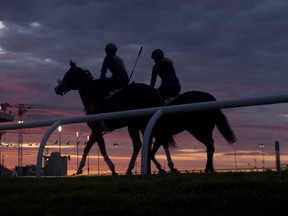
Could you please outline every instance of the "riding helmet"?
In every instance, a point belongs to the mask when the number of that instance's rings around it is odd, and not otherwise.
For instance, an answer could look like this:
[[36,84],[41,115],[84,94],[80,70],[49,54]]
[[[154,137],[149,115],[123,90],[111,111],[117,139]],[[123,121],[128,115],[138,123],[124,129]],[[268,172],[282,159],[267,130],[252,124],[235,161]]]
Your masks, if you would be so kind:
[[160,49],[155,49],[152,53],[151,58],[154,59],[160,59],[165,56],[164,55],[164,54],[162,50]]
[[105,48],[106,55],[107,54],[115,54],[117,50],[117,46],[113,43],[108,43]]

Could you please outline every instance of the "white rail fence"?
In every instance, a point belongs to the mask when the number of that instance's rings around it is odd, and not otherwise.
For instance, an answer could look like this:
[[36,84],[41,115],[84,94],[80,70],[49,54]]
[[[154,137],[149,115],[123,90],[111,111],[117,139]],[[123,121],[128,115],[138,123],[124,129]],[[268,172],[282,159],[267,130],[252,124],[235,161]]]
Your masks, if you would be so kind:
[[141,155],[141,174],[144,175],[148,173],[148,166],[150,166],[150,161],[148,161],[148,157],[149,139],[153,128],[158,119],[164,114],[182,112],[203,110],[220,109],[242,107],[264,105],[282,103],[288,103],[288,95],[278,95],[276,96],[271,96],[254,98],[250,98],[233,100],[229,100],[206,102],[196,103],[181,105],[167,106],[150,108],[109,113],[97,114],[85,116],[70,117],[66,118],[55,119],[44,121],[37,121],[28,123],[16,124],[6,124],[0,125],[0,130],[5,130],[20,129],[41,127],[45,127],[50,126],[47,130],[42,139],[38,151],[37,158],[36,177],[41,177],[41,173],[44,149],[47,141],[49,137],[56,128],[61,125],[81,123],[94,121],[107,120],[117,119],[122,118],[129,118],[141,116],[147,116],[152,115],[152,116],[146,128],[143,138],[143,143]]

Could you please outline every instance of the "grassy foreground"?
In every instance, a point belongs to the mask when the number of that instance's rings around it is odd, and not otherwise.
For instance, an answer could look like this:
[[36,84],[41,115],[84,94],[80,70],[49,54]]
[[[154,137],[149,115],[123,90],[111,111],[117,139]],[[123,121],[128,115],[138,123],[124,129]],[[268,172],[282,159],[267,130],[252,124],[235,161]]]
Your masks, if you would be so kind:
[[267,173],[226,173],[204,174],[176,174],[141,176],[121,176],[113,177],[109,176],[93,177],[41,178],[42,179],[30,178],[26,178],[0,179],[0,215],[99,215],[172,215],[176,216],[189,215],[206,215],[213,216],[217,215],[221,216],[226,215],[232,216],[241,215],[278,215],[288,215],[288,173],[284,172],[280,173],[271,172]]

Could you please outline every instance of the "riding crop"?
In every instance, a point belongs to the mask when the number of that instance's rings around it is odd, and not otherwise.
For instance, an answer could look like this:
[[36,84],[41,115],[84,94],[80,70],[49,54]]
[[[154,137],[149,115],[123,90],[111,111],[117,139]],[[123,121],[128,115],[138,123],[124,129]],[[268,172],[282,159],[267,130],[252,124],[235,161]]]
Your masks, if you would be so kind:
[[128,83],[129,83],[132,76],[134,72],[135,67],[138,61],[139,57],[141,54],[143,47],[142,45],[141,47],[137,57],[136,61],[133,68],[129,78]]

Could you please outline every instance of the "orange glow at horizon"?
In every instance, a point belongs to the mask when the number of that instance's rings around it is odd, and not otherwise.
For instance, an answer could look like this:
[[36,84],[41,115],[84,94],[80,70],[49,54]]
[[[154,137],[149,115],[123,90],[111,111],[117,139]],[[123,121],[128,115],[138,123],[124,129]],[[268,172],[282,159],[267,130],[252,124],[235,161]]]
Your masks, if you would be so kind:
[[[233,147],[226,144],[226,148],[225,152],[220,152],[215,145],[216,150],[214,157],[214,165],[215,169],[257,169],[261,170],[263,167],[263,156],[260,149],[258,151],[250,150],[252,151],[242,150],[240,145],[236,153],[236,163],[235,160],[235,151]],[[204,171],[206,162],[206,147],[199,142],[192,146],[187,142],[183,148],[183,138],[178,142],[179,148],[170,150],[175,167],[182,171],[187,170],[200,170]],[[128,166],[132,152],[132,147],[131,142],[125,135],[125,133],[118,132],[110,134],[106,138],[106,146],[108,154],[115,165],[117,172],[124,174]],[[1,151],[1,163],[8,168],[13,169],[17,164],[18,159],[17,148],[18,147],[17,143],[9,144],[5,142],[7,138],[2,142]],[[99,174],[110,174],[108,167],[100,154],[98,155],[98,147],[95,143],[90,152],[89,159],[89,164],[90,174],[98,174],[98,165],[99,167]],[[71,157],[68,163],[68,175],[75,173],[77,156],[76,151],[76,135],[75,140],[69,139],[69,144],[64,138],[61,146],[62,150],[62,155]],[[39,144],[31,143],[23,143],[23,165],[27,165],[36,164],[36,160],[38,151]],[[264,154],[265,168],[275,168],[275,154],[266,152]],[[161,147],[156,156],[157,159],[165,170],[169,171],[164,151]],[[50,141],[45,148],[44,154],[50,155],[51,152],[58,152],[59,146]],[[140,153],[135,165],[134,172],[140,173],[141,165],[141,153]],[[78,158],[81,159],[84,147],[84,136],[78,138],[83,141],[79,146],[79,153]],[[281,160],[281,164],[285,167],[288,161],[282,151]],[[87,161],[84,170],[84,175],[87,175],[88,163]],[[57,131],[51,138],[50,140],[57,140]],[[151,170],[156,170],[155,166],[151,162]],[[116,143],[119,145],[112,145]]]
[[[262,152],[258,145],[263,142],[265,145],[264,150],[265,168],[276,168],[274,143],[276,139],[280,141],[281,159],[281,163],[282,167],[286,167],[288,150],[287,142],[288,136],[286,132],[288,128],[287,119],[284,115],[278,115],[271,121],[265,121],[265,116],[260,120],[264,122],[253,121],[253,119],[245,120],[242,118],[252,108],[246,109],[244,108],[235,112],[233,110],[226,113],[227,118],[229,119],[232,127],[238,139],[238,143],[236,146],[236,163],[235,160],[235,146],[227,144],[216,128],[214,131],[215,149],[214,162],[214,169],[239,169],[243,168],[248,169],[261,169],[263,166]],[[206,162],[206,150],[205,146],[188,133],[184,132],[175,136],[176,149],[171,148],[171,155],[176,168],[180,170],[204,170]],[[128,166],[133,149],[131,139],[129,138],[127,128],[123,128],[104,135],[106,147],[109,156],[115,164],[117,173],[125,173]],[[86,124],[82,124],[64,125],[61,134],[61,150],[62,155],[70,155],[71,160],[68,163],[68,175],[73,174],[77,168],[76,163],[77,159],[76,148],[77,139],[76,132],[78,132],[79,150],[78,157],[80,161],[83,151],[85,142],[90,134],[90,130]],[[23,129],[23,165],[30,164],[36,164],[36,160],[39,146],[43,135],[46,131],[47,127],[42,128],[28,129]],[[1,153],[1,158],[0,162],[8,168],[12,169],[17,166],[18,160],[17,148],[18,148],[18,130],[7,130],[2,138]],[[79,115],[75,112],[69,113],[64,112],[41,110],[29,111],[29,112],[23,116],[25,123],[29,121],[30,112],[34,115],[41,115],[42,118],[48,114],[54,118],[75,115]],[[59,146],[57,142],[59,138],[59,133],[56,129],[49,138],[45,147],[44,153],[49,155],[53,152],[59,152]],[[89,160],[90,174],[98,174],[98,147],[95,143],[90,152]],[[168,167],[165,154],[161,147],[156,156],[162,166],[168,171]],[[99,173],[108,173],[108,167],[100,154],[99,154]],[[141,161],[141,153],[138,154],[137,165],[134,170],[140,173]],[[84,174],[87,174],[88,163],[84,168]],[[152,170],[157,170],[152,162]]]

